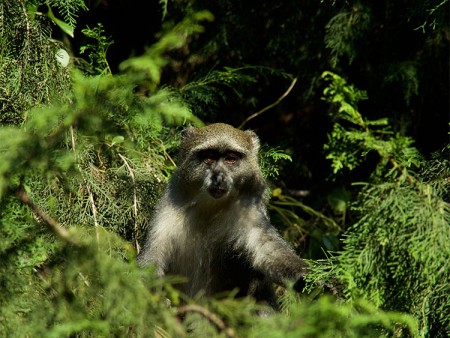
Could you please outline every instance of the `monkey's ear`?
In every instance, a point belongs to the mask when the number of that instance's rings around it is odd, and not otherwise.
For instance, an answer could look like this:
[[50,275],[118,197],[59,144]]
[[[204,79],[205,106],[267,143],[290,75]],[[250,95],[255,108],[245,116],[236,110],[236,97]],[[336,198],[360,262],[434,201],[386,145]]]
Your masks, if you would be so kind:
[[194,136],[197,132],[197,128],[196,128],[191,125],[190,125],[181,131],[181,136],[182,140],[185,140],[190,138]]
[[245,132],[249,137],[251,141],[252,148],[257,152],[259,151],[260,147],[260,142],[258,136],[254,132],[250,130],[246,130]]

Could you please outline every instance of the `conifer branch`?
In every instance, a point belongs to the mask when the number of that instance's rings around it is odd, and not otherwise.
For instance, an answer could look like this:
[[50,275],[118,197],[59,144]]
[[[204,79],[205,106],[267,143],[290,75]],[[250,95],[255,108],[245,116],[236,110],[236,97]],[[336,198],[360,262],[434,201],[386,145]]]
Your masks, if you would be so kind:
[[389,157],[389,161],[394,168],[398,170],[399,170],[400,174],[405,174],[406,172],[406,177],[410,183],[414,183],[414,177],[407,173],[407,172],[406,168],[399,165],[395,159],[391,157],[390,159]]
[[73,126],[71,124],[70,128],[71,140],[72,145],[72,149],[75,154],[76,158],[77,157],[76,152],[76,148],[75,135]]
[[190,312],[200,313],[199,314],[206,318],[222,332],[224,332],[227,337],[232,338],[236,337],[233,329],[227,327],[225,323],[218,316],[211,312],[207,309],[201,306],[193,304],[188,304],[181,307],[177,309],[177,316],[180,317]]
[[[98,245],[100,239],[99,237],[99,233],[98,229],[99,225],[97,218],[97,210],[92,192],[91,191],[89,184],[86,179],[84,179],[90,202],[93,215],[95,229],[96,231],[96,240]],[[74,128],[71,124],[70,128],[71,140],[72,144],[72,148],[78,163],[78,160],[76,152],[76,148],[75,135]],[[78,167],[81,173],[82,171],[79,164]]]
[[86,181],[86,188],[88,192],[90,202],[92,210],[94,222],[94,226],[96,230],[96,240],[98,244],[100,239],[99,236],[99,230],[98,232],[99,225],[97,215],[97,209],[95,203],[94,198],[89,185]]
[[33,203],[28,195],[25,191],[23,187],[21,187],[16,191],[16,195],[19,200],[30,208],[37,218],[42,219],[55,234],[69,243],[75,245],[79,245],[78,240],[74,236],[70,234],[66,228],[65,228],[59,223],[39,208]]
[[292,80],[292,81],[288,89],[273,103],[267,106],[255,113],[246,118],[240,125],[237,129],[242,129],[251,119],[255,118],[263,113],[268,110],[274,107],[287,97],[292,90],[298,80],[298,76]]
[[175,162],[172,158],[167,152],[165,147],[162,141],[160,141],[158,142],[160,146],[162,151],[163,151],[164,155],[171,163],[174,167],[176,167],[176,163]]
[[127,160],[124,156],[119,153],[119,156],[125,164],[129,172],[131,179],[133,183],[133,198],[134,220],[134,232],[135,242],[137,253],[139,253],[140,249],[140,247],[138,241],[138,224],[137,220],[138,214],[138,206],[137,193],[135,177],[132,169]]
[[20,3],[22,10],[24,13],[26,23],[27,31],[27,40],[26,38],[27,45],[29,45],[31,38],[30,39],[31,33],[30,33],[31,31],[29,17],[28,18],[27,10],[22,0],[18,0],[19,4]]

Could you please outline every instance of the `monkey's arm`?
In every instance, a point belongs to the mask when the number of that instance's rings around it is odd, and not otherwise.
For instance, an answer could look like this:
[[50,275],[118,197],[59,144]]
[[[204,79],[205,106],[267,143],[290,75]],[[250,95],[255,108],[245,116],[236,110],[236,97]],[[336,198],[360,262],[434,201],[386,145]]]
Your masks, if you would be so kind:
[[282,239],[273,226],[266,220],[262,220],[258,226],[254,226],[249,229],[245,244],[246,249],[253,267],[274,282],[282,284],[287,280],[297,282],[308,273],[308,267],[307,263],[297,256],[293,250],[286,241]]
[[156,213],[152,221],[152,225],[148,232],[140,252],[136,259],[138,266],[145,267],[151,264],[156,264],[156,274],[161,277],[167,272],[167,268],[170,263],[173,250],[172,244],[175,233],[173,225],[176,224],[175,212],[169,208],[159,208]]
[[164,255],[164,248],[162,248],[157,245],[149,245],[152,240],[150,235],[136,259],[138,266],[142,268],[149,266],[151,264],[155,264],[156,268],[156,274],[160,277],[164,276],[167,263]]

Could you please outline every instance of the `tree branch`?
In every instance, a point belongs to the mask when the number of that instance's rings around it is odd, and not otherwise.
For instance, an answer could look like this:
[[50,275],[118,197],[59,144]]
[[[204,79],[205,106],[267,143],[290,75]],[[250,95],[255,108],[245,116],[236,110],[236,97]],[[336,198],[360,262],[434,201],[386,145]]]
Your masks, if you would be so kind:
[[[99,242],[99,224],[97,218],[97,209],[95,203],[94,197],[91,191],[90,186],[86,179],[83,179],[85,183],[89,198],[93,215],[94,224],[96,232],[96,237],[97,245]],[[75,135],[74,128],[71,124],[70,129],[71,139],[72,145],[72,149],[75,155],[76,160],[78,164],[78,168],[82,174],[81,166],[78,162],[78,157],[76,152],[76,148]]]
[[23,187],[20,187],[16,192],[17,198],[23,203],[28,206],[37,217],[43,220],[54,233],[64,240],[71,244],[75,245],[79,245],[78,240],[72,235],[68,231],[68,230],[55,220],[37,207],[31,200],[27,193],[25,191]]
[[225,323],[218,316],[211,312],[207,309],[201,306],[193,304],[188,304],[181,307],[177,309],[177,316],[181,317],[189,312],[193,312],[198,313],[209,320],[213,324],[222,332],[224,332],[227,337],[232,338],[236,337],[234,332],[232,328],[227,327]]
[[291,91],[295,85],[298,80],[298,76],[294,78],[289,87],[275,102],[269,105],[257,112],[251,115],[244,120],[238,128],[238,129],[242,129],[251,119],[255,118],[263,113],[268,110],[274,107],[280,103]]
[[94,225],[96,232],[96,240],[98,244],[100,240],[99,235],[99,225],[97,217],[97,209],[95,203],[94,197],[92,193],[89,185],[86,180],[85,180],[87,192],[88,192],[89,200],[90,202],[93,215]]
[[140,251],[140,247],[138,241],[139,230],[138,225],[138,207],[137,190],[135,178],[133,171],[127,160],[124,156],[119,153],[118,156],[121,158],[129,172],[131,179],[133,183],[133,198],[134,220],[134,232],[135,242],[137,253],[141,252]]
[[31,39],[31,35],[30,31],[31,31],[29,18],[28,15],[27,10],[22,0],[18,0],[22,8],[22,10],[24,14],[26,23],[27,31],[27,37],[26,42],[27,48]]

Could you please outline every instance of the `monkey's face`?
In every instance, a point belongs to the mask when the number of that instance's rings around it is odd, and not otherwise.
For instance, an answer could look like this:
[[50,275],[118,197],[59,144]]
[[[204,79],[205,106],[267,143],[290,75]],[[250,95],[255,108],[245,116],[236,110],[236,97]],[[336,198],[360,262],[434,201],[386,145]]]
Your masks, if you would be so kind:
[[213,149],[205,149],[197,152],[196,156],[205,174],[202,188],[206,190],[214,199],[219,199],[227,196],[231,192],[235,182],[233,178],[240,168],[241,161],[244,156],[245,155],[237,151]]
[[174,189],[180,192],[177,196],[185,201],[204,197],[208,200],[223,201],[232,199],[242,195],[254,196],[263,194],[265,185],[258,162],[259,139],[253,131],[243,131],[226,124],[218,123],[201,128],[189,127],[183,131],[182,136],[178,161],[179,165],[173,183]]

